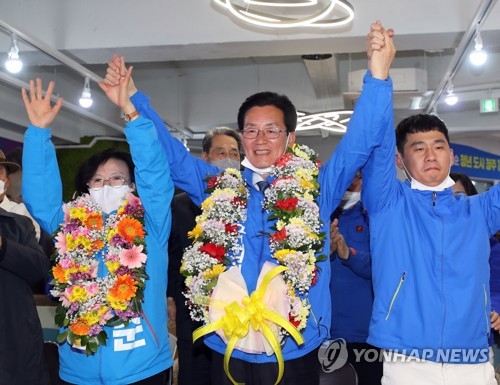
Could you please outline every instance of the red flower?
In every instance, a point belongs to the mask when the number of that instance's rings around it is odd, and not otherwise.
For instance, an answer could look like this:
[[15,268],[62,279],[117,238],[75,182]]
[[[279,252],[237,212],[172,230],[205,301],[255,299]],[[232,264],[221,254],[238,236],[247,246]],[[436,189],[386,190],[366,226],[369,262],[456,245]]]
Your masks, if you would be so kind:
[[236,233],[238,229],[238,226],[236,225],[229,224],[225,224],[225,232],[228,233]]
[[211,257],[216,259],[220,262],[224,261],[223,260],[223,256],[225,255],[226,251],[223,246],[217,245],[214,243],[208,243],[204,245],[198,250],[207,254]]
[[319,278],[318,270],[316,269],[314,269],[313,274],[313,278],[311,282],[311,286],[314,286],[317,282]]
[[321,168],[322,167],[322,163],[318,158],[316,161],[316,166],[317,168]]
[[285,210],[292,211],[296,209],[298,202],[298,198],[291,197],[283,200],[278,200],[275,204],[275,206],[279,208],[281,210]]
[[276,242],[280,242],[286,239],[287,235],[286,232],[286,228],[282,228],[281,230],[271,235],[271,240]]
[[217,178],[216,176],[208,180],[207,184],[207,188],[212,188],[216,186]]
[[296,327],[298,327],[300,324],[300,320],[298,320],[293,316],[290,314],[289,315],[289,319],[290,323]]
[[238,197],[234,197],[233,200],[233,204],[235,205],[239,205],[243,206],[245,205],[245,201],[242,199]]
[[280,167],[282,167],[286,165],[294,156],[292,153],[286,153],[279,159],[275,162],[275,166]]

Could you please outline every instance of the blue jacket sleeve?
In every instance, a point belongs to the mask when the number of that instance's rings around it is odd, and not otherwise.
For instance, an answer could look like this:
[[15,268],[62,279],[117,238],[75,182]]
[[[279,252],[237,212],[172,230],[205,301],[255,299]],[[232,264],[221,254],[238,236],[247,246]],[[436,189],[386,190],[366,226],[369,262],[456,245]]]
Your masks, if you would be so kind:
[[202,160],[191,155],[181,142],[171,135],[162,119],[151,106],[148,97],[139,91],[132,96],[131,100],[134,105],[141,115],[153,121],[157,131],[159,139],[169,164],[172,179],[176,186],[187,192],[191,199],[199,206],[206,196],[205,191],[206,186],[203,180],[209,175],[214,175],[220,172],[218,168],[207,163]]
[[394,119],[391,106],[389,112],[388,121],[381,144],[373,151],[372,155],[362,170],[363,176],[363,185],[361,193],[361,199],[369,215],[379,211],[391,202],[391,199],[397,191],[398,182],[395,161],[395,154],[396,146],[394,124]]
[[482,205],[486,220],[492,237],[500,228],[500,184],[496,184],[487,191],[481,194],[480,195],[481,205]]
[[24,137],[22,185],[22,193],[24,202],[30,213],[40,225],[47,233],[52,234],[59,226],[63,219],[62,202],[62,185],[54,147],[51,140],[51,133],[50,129],[43,129],[30,125],[27,130]]
[[154,124],[149,120],[143,117],[140,117],[126,124],[125,134],[130,147],[131,154],[135,165],[135,180],[138,193],[145,209],[146,223],[149,224],[148,232],[155,232],[155,237],[160,240],[162,245],[167,245],[171,222],[171,212],[170,207],[174,190],[174,186],[170,176],[170,169],[165,154],[162,150]]
[[373,150],[381,145],[386,131],[392,126],[392,79],[382,80],[372,78],[368,71],[364,78],[364,84],[362,93],[356,104],[355,109],[348,126],[346,133],[335,150],[331,158],[320,170],[319,180],[321,185],[321,194],[330,215],[339,204],[345,191],[352,181],[357,171],[365,165]]
[[351,249],[349,253],[349,258],[346,260],[339,258],[341,262],[344,266],[348,267],[357,275],[365,279],[371,279],[371,256],[369,252],[363,251],[356,251],[356,255],[353,254]]

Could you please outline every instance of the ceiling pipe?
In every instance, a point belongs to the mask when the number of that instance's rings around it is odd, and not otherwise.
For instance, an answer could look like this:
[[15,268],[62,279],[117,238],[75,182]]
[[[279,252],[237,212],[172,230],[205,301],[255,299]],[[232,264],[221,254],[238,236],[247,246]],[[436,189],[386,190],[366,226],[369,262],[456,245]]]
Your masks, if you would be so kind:
[[479,6],[475,14],[469,27],[463,36],[458,47],[456,48],[454,56],[453,56],[444,76],[429,102],[426,108],[426,113],[432,113],[434,110],[437,103],[442,95],[448,87],[454,77],[460,66],[460,65],[466,56],[468,47],[475,36],[477,28],[482,26],[492,8],[493,8],[497,0],[483,0]]

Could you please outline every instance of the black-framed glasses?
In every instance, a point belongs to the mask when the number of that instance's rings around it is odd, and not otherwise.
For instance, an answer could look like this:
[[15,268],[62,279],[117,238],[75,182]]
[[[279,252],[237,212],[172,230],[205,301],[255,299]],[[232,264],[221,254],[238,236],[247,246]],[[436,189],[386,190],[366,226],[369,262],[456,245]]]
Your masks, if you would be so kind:
[[269,127],[271,128],[266,128],[262,130],[254,128],[246,128],[242,130],[242,136],[247,139],[256,139],[261,131],[267,139],[275,139],[279,137],[281,133],[287,131],[285,130],[280,129],[277,127]]
[[110,187],[117,188],[122,187],[126,182],[130,182],[130,179],[127,179],[121,176],[114,176],[108,179],[98,178],[92,178],[87,184],[90,189],[95,190],[99,190],[103,188],[106,182]]

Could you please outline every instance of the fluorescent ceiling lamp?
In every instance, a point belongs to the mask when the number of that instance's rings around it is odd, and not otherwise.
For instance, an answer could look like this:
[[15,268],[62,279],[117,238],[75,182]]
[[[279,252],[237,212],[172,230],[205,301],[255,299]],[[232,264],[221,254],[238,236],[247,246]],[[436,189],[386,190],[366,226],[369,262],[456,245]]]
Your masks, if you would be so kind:
[[268,1],[248,0],[244,0],[245,3],[262,6],[279,7],[298,7],[316,5],[318,1],[316,0],[294,1],[286,1],[288,0],[280,1]]
[[93,100],[91,96],[90,85],[90,81],[89,77],[86,77],[85,80],[84,86],[81,97],[79,100],[79,104],[84,108],[88,108],[93,104]]
[[[233,15],[237,18],[247,23],[263,27],[278,28],[307,27],[337,27],[345,25],[351,22],[354,17],[354,10],[351,4],[344,0],[286,1],[282,1],[235,0],[213,0],[216,4],[227,9]],[[296,10],[300,3],[300,7],[307,8],[298,16],[293,16],[293,12],[287,12],[287,8],[294,7]]]
[[329,111],[314,113],[297,112],[298,115],[296,131],[304,131],[316,129],[320,129],[340,133],[345,133],[347,129],[347,125],[353,112],[352,110],[340,110],[336,111]]
[[19,57],[19,50],[17,45],[17,41],[15,33],[11,33],[11,47],[8,53],[8,58],[5,62],[5,66],[7,70],[11,73],[19,73],[23,66],[23,64]]

